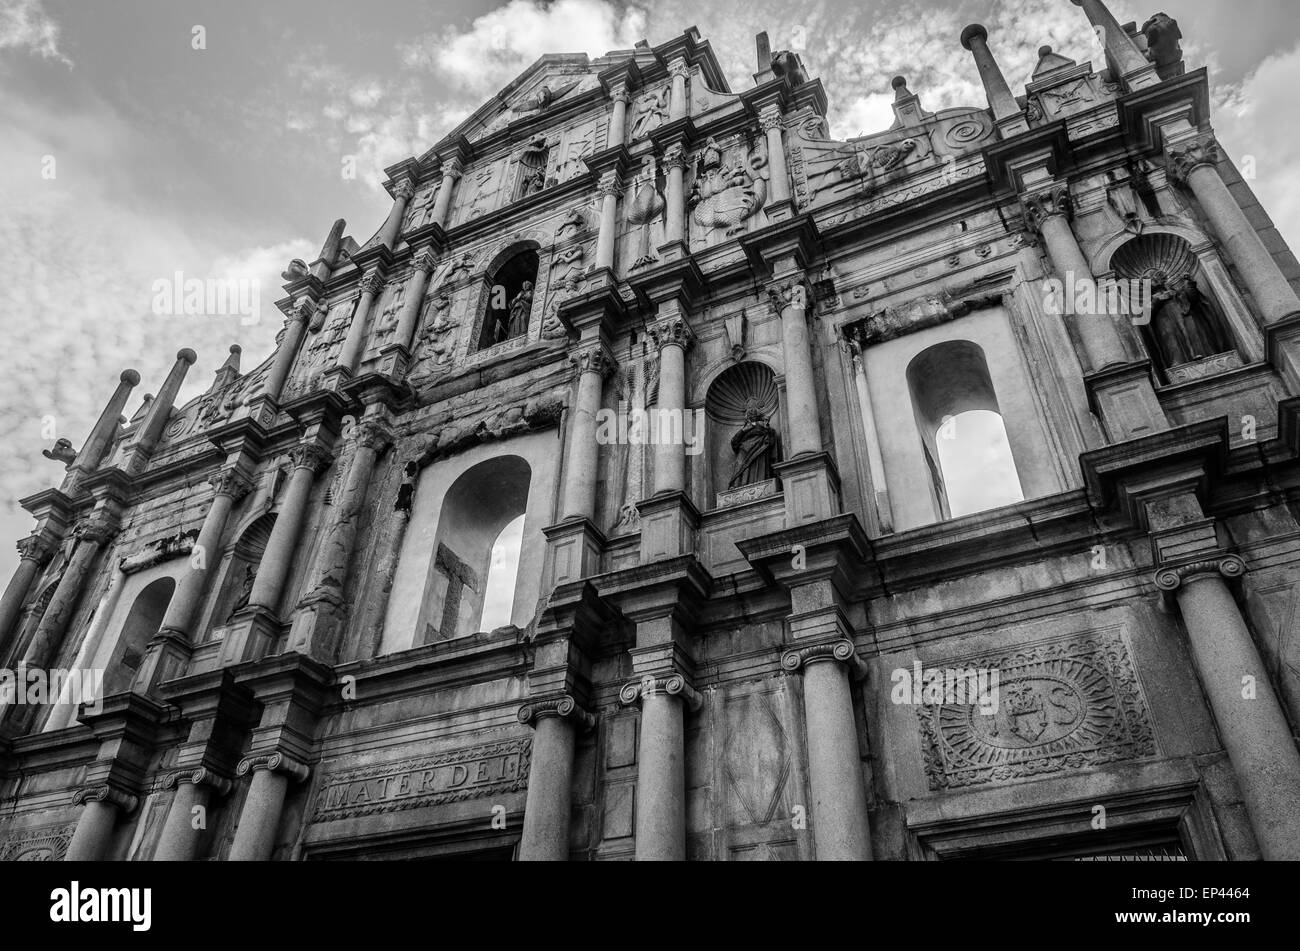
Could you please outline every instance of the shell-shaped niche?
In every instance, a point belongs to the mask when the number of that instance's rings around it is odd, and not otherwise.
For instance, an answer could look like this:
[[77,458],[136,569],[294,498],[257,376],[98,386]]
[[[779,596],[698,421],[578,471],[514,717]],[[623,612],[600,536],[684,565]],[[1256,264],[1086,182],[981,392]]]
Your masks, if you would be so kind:
[[1169,281],[1193,274],[1196,267],[1196,258],[1188,242],[1177,236],[1169,234],[1151,234],[1138,237],[1123,245],[1112,257],[1112,267],[1118,279],[1137,280],[1153,276],[1157,272],[1163,272]]
[[737,426],[742,425],[751,406],[756,406],[766,418],[772,418],[778,407],[778,391],[773,372],[765,365],[754,362],[743,362],[728,369],[717,378],[710,387],[706,401],[706,409],[709,417],[719,423]]

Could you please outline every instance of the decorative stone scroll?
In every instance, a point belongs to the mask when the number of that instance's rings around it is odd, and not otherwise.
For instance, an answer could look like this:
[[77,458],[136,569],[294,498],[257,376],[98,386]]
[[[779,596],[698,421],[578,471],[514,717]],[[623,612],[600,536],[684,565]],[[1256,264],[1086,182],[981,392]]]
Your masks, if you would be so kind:
[[926,776],[931,790],[953,789],[1022,779],[1154,756],[1158,753],[1151,721],[1126,644],[1117,631],[1063,637],[1007,651],[941,662],[945,668],[997,670],[999,675],[996,713],[984,713],[979,704],[930,704],[917,706]]
[[328,773],[324,776],[316,798],[314,821],[327,821],[428,806],[526,790],[528,779],[532,740],[527,738],[464,748],[430,756]]

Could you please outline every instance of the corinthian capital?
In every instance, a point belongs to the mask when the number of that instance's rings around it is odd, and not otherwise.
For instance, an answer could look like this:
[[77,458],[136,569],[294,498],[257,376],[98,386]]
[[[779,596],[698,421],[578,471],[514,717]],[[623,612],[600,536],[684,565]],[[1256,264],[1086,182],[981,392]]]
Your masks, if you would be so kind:
[[1068,184],[1053,184],[1025,194],[1021,200],[1025,220],[1031,230],[1037,233],[1048,219],[1059,216],[1069,219],[1073,214],[1073,203]]
[[235,470],[224,470],[212,476],[209,480],[213,487],[215,495],[227,495],[237,502],[250,492],[253,485],[244,475]]
[[423,272],[426,276],[430,274],[436,266],[437,258],[434,252],[429,247],[424,247],[415,252],[412,262],[414,270]]
[[679,313],[658,318],[650,327],[649,332],[660,349],[667,345],[674,344],[686,349],[694,342],[694,335],[686,321]]
[[669,64],[668,71],[671,77],[684,79],[689,77],[690,69],[684,58],[678,56]]
[[381,291],[384,285],[384,279],[379,270],[373,268],[368,270],[358,283],[358,287],[361,292],[376,295]]
[[613,171],[608,171],[601,175],[597,184],[596,189],[597,194],[602,197],[617,196],[621,189],[621,184],[617,172]]
[[811,302],[811,295],[805,281],[800,279],[789,281],[778,282],[768,286],[767,290],[768,298],[779,317],[788,309],[793,308],[806,311],[809,307]]
[[119,530],[117,525],[102,515],[90,515],[78,522],[73,531],[73,536],[79,540],[96,545],[106,544],[116,536]]
[[452,157],[446,160],[442,164],[442,175],[444,179],[454,181],[460,178],[463,174],[463,164],[460,159]]
[[393,189],[394,200],[407,201],[415,194],[415,184],[408,178],[403,178]]
[[1164,567],[1155,574],[1154,582],[1160,590],[1169,594],[1175,592],[1192,578],[1200,576],[1219,576],[1227,578],[1241,577],[1246,571],[1245,561],[1236,555],[1228,555],[1221,558],[1205,559],[1184,564]]
[[681,142],[674,142],[666,147],[664,151],[662,162],[665,169],[681,168],[684,169],[686,165],[686,155],[685,150]]
[[33,561],[38,565],[45,563],[52,555],[57,547],[48,539],[38,534],[34,534],[18,541],[16,545],[21,560]]
[[783,116],[779,107],[773,106],[769,106],[764,108],[760,114],[759,121],[760,127],[765,133],[775,128],[778,129],[783,128],[784,124]]
[[594,343],[575,348],[570,355],[570,362],[576,367],[579,374],[589,372],[598,373],[602,378],[606,378],[616,369],[617,363],[607,348],[602,343]]
[[318,474],[326,469],[332,461],[332,454],[323,447],[313,443],[305,443],[295,447],[288,453],[295,469],[301,468],[310,470],[314,474]]
[[1216,169],[1221,156],[1219,144],[1213,135],[1207,134],[1172,144],[1166,149],[1166,164],[1167,172],[1177,184],[1185,184],[1193,170],[1206,165]]
[[387,424],[377,419],[364,419],[354,427],[353,431],[356,444],[359,448],[364,448],[381,452],[393,442],[393,432]]

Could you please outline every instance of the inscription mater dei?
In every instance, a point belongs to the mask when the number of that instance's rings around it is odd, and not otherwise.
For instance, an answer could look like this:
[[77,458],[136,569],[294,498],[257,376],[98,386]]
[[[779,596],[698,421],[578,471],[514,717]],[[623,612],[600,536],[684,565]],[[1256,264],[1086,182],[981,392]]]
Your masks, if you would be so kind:
[[531,745],[531,740],[517,740],[472,747],[433,756],[327,774],[318,793],[315,818],[319,821],[425,806],[526,789]]

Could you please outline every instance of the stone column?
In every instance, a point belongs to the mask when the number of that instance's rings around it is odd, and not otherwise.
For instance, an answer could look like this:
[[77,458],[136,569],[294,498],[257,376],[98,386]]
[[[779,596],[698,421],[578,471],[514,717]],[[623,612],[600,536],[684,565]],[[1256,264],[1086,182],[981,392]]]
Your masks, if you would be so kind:
[[0,601],[0,661],[4,661],[13,639],[11,635],[35,579],[40,569],[51,557],[57,547],[45,536],[34,534],[17,542],[20,561]]
[[408,351],[411,349],[430,276],[436,264],[436,257],[432,250],[426,247],[419,250],[413,257],[413,268],[402,310],[399,315],[394,339]]
[[783,118],[779,106],[771,105],[763,109],[760,116],[760,125],[766,136],[770,180],[772,185],[771,204],[788,201],[791,196],[783,138]]
[[671,77],[671,95],[669,107],[669,122],[685,118],[688,114],[687,91],[687,80],[690,70],[684,58],[678,57],[670,62],[668,70]]
[[51,599],[39,621],[31,641],[25,650],[22,663],[29,668],[45,668],[56,659],[59,646],[85,589],[90,571],[102,547],[117,535],[117,526],[105,518],[92,515],[80,522],[73,531],[76,546]]
[[870,473],[873,485],[877,512],[883,533],[893,533],[892,512],[879,438],[865,370],[864,359],[860,347],[854,345],[852,363],[860,410],[863,419],[865,439]]
[[698,709],[703,700],[680,674],[673,673],[663,677],[648,676],[624,685],[619,694],[624,705],[641,701],[638,769],[636,793],[635,854],[638,861],[684,861],[686,857],[686,806],[684,750],[684,705],[689,704],[692,710]]
[[378,269],[372,267],[365,274],[359,283],[361,294],[348,329],[337,363],[338,367],[346,370],[350,376],[356,372],[364,346],[366,326],[375,301],[384,286],[384,281]]
[[119,815],[129,814],[135,809],[137,802],[136,797],[121,792],[106,785],[78,790],[73,799],[74,805],[84,804],[64,859],[66,861],[102,861],[112,842],[113,834]]
[[1003,139],[1029,131],[1029,125],[1023,112],[988,46],[986,28],[978,23],[966,27],[961,36],[961,45],[973,54],[985,91],[986,96]]
[[856,661],[853,643],[846,639],[787,651],[782,658],[782,667],[789,672],[804,671],[803,690],[812,799],[811,812],[819,860],[861,861],[872,859],[868,813],[850,687],[848,666]]
[[337,644],[337,635],[346,612],[343,597],[358,527],[377,456],[391,444],[392,434],[383,421],[373,416],[368,416],[355,426],[352,436],[355,447],[342,488],[334,500],[329,521],[315,558],[309,591],[298,607],[289,638],[289,650],[330,659]]
[[[685,431],[686,377],[685,352],[692,342],[693,335],[676,302],[660,306],[659,318],[649,330],[659,349],[659,388],[656,408],[658,423],[654,447],[655,457],[654,485],[655,493],[686,491]],[[669,432],[675,422],[680,426],[680,433]]]
[[1154,579],[1161,590],[1173,593],[1187,631],[1192,657],[1238,781],[1262,855],[1267,860],[1300,860],[1300,754],[1248,627],[1224,579],[1243,575],[1246,564],[1236,555],[1220,559],[1162,569]]
[[684,170],[686,162],[684,149],[681,143],[673,143],[666,148],[664,154],[664,164],[667,174],[665,205],[665,245],[685,242],[685,215]]
[[616,362],[602,342],[581,346],[570,358],[577,368],[579,376],[575,404],[572,408],[564,473],[563,518],[580,517],[591,519],[595,518],[598,453],[596,416],[601,407],[604,380],[614,368]]
[[617,199],[621,187],[618,172],[610,171],[602,174],[597,187],[597,192],[602,198],[601,210],[596,252],[596,269],[605,269],[612,270],[614,267],[617,232]]
[[[153,861],[190,861],[194,859],[204,827],[210,821],[209,808],[213,794],[224,795],[230,790],[230,781],[217,776],[204,767],[173,772],[164,780],[163,787],[176,789],[153,857]],[[196,810],[203,820],[202,824],[197,823]]]
[[439,185],[432,214],[432,220],[441,226],[446,227],[452,194],[455,184],[463,174],[463,167],[460,159],[452,158],[442,162],[442,178]]
[[518,712],[519,721],[534,726],[535,733],[533,742],[523,828],[519,857],[520,861],[566,861],[568,857],[572,778],[576,729],[593,727],[596,719],[577,705],[573,697],[563,695],[527,703]]
[[302,782],[309,776],[309,768],[291,757],[275,752],[247,757],[237,766],[237,775],[242,776],[252,772],[251,785],[244,802],[228,857],[229,861],[268,861],[274,849],[275,839],[290,781]]
[[806,286],[801,278],[769,287],[769,296],[781,319],[789,432],[792,457],[805,453],[820,453],[823,448],[817,404],[806,311],[808,303]]
[[[1220,152],[1218,144],[1211,135],[1201,135],[1169,144],[1167,148],[1167,164],[1177,182],[1184,183],[1192,191],[1225,248],[1229,259],[1235,264],[1255,301],[1265,325],[1273,324],[1300,315],[1300,298],[1232,194],[1218,171]],[[1300,378],[1300,358],[1291,358],[1289,369],[1295,378]]]
[[1110,58],[1115,64],[1126,86],[1131,90],[1146,88],[1160,82],[1155,66],[1144,57],[1132,39],[1111,13],[1102,0],[1071,0],[1075,5],[1082,7]]
[[119,383],[73,463],[69,468],[71,475],[65,491],[70,493],[84,476],[94,472],[103,460],[119,431],[122,414],[132,389],[141,382],[139,373],[131,368],[120,373]]
[[203,522],[190,559],[189,571],[179,580],[160,626],[160,633],[173,634],[186,641],[192,640],[194,619],[209,591],[209,583],[219,559],[221,540],[233,506],[251,490],[252,484],[243,474],[233,469],[226,469],[213,476],[210,481],[214,488],[214,496]]
[[615,84],[610,93],[613,106],[609,123],[606,146],[612,148],[623,144],[626,136],[626,115],[631,96],[625,81],[620,81]]
[[278,401],[302,341],[307,324],[317,309],[317,302],[310,298],[304,297],[297,302],[286,317],[284,334],[278,346],[261,395],[265,395]]
[[298,545],[304,516],[315,477],[329,466],[332,454],[323,447],[313,443],[306,443],[296,447],[290,454],[293,470],[281,507],[259,565],[249,599],[249,607],[261,607],[272,613],[277,611],[293,554]]
[[395,186],[393,193],[394,202],[389,214],[379,233],[379,243],[391,249],[396,247],[400,236],[400,229],[410,200],[413,196],[415,191],[414,184],[408,179],[404,179]]

